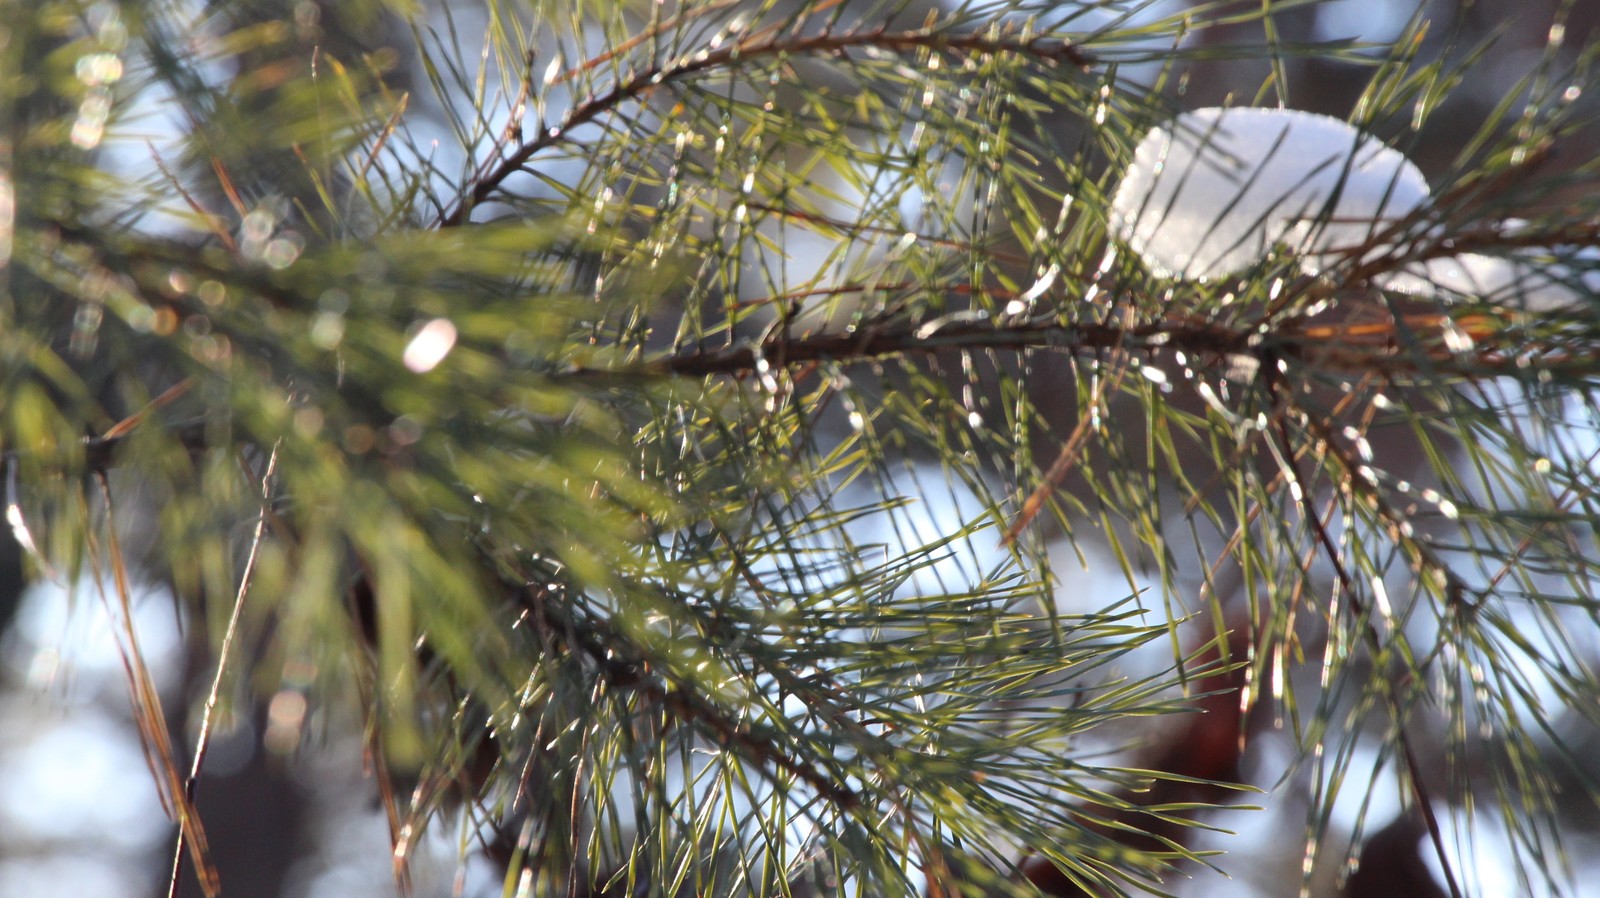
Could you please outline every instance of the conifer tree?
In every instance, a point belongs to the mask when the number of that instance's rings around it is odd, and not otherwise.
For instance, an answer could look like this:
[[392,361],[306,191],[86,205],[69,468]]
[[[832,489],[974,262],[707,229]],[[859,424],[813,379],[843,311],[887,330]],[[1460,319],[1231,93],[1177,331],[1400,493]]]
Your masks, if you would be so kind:
[[[1467,14],[1420,12],[1381,47],[1287,33],[1310,4],[995,3],[691,0],[681,2],[0,0],[0,436],[9,524],[36,576],[94,583],[124,611],[134,579],[168,582],[188,625],[207,634],[209,689],[188,708],[166,709],[131,645],[128,683],[157,784],[178,825],[172,879],[227,893],[194,803],[218,702],[299,696],[313,709],[356,707],[403,889],[408,851],[431,827],[463,827],[510,895],[1096,895],[1172,891],[1205,866],[1244,876],[1220,831],[1277,812],[1318,894],[1474,894],[1476,851],[1501,853],[1525,893],[1574,894],[1571,835],[1595,824],[1597,477],[1600,340],[1591,66],[1597,50],[1556,10],[1540,53],[1443,158],[1427,143],[1492,42],[1476,43]],[[1334,119],[1237,111],[1315,105],[1315,66],[1355,73],[1360,92]],[[1196,103],[1191,78],[1243,61],[1250,91]],[[287,761],[318,736],[315,713],[281,721],[265,736]],[[1352,833],[1335,824],[1339,802],[1361,806]]]

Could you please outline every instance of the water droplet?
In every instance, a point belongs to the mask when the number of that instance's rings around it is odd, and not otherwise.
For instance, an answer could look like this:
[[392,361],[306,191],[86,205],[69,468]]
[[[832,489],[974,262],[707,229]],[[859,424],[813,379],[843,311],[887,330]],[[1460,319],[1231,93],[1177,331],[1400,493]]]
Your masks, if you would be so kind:
[[433,370],[449,353],[457,340],[457,331],[452,322],[444,318],[435,318],[423,325],[412,338],[404,350],[402,361],[409,370],[420,374]]
[[345,331],[345,325],[344,316],[337,312],[321,311],[314,318],[310,333],[311,340],[317,346],[323,349],[332,349],[338,346],[341,341]]
[[1381,615],[1387,620],[1393,621],[1393,610],[1385,584],[1381,577],[1373,576],[1370,581],[1375,602]]
[[1471,351],[1475,344],[1471,337],[1462,329],[1450,322],[1443,330],[1443,339],[1446,346],[1450,351],[1457,353],[1465,353]]
[[1052,263],[1041,275],[1036,281],[1020,298],[1022,302],[1030,304],[1042,296],[1056,281],[1060,273],[1060,268],[1058,264]]
[[75,74],[85,86],[95,87],[116,82],[123,76],[123,64],[121,58],[112,53],[94,53],[80,57],[75,64]]
[[[14,235],[14,228],[16,207],[15,200],[15,190],[9,177],[4,172],[0,172],[0,268],[6,266],[11,258]],[[178,286],[173,283],[174,289]]]

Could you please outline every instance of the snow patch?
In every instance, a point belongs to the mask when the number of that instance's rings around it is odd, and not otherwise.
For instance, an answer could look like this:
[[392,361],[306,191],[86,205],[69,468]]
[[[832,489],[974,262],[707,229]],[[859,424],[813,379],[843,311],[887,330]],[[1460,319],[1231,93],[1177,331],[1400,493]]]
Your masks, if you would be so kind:
[[[1430,188],[1420,170],[1403,154],[1337,118],[1294,110],[1212,107],[1183,113],[1167,126],[1152,128],[1142,139],[1111,203],[1113,234],[1137,253],[1157,277],[1205,281],[1241,272],[1280,248],[1296,256],[1302,269],[1314,276],[1356,253],[1364,261],[1399,253],[1397,245],[1423,238],[1406,221],[1430,202]],[[1537,247],[1505,257],[1470,253],[1410,262],[1373,278],[1384,289],[1427,297],[1484,299],[1535,312],[1567,306],[1600,288],[1600,273],[1576,277],[1565,267],[1538,259],[1552,250]]]

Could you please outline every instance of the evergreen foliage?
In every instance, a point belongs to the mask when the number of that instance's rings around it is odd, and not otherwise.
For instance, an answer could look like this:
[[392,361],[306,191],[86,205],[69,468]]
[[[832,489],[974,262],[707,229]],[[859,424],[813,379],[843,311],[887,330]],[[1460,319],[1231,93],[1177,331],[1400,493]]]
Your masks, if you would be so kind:
[[[0,426],[10,523],[41,576],[100,582],[114,608],[137,576],[166,579],[215,649],[216,688],[193,716],[290,691],[319,709],[358,706],[400,859],[425,828],[469,820],[515,895],[1109,894],[1166,890],[1197,863],[1232,868],[1193,836],[1249,813],[1237,744],[1276,723],[1299,754],[1287,783],[1311,784],[1306,861],[1331,850],[1331,810],[1369,749],[1397,774],[1454,894],[1475,889],[1448,861],[1468,852],[1469,817],[1505,830],[1526,888],[1566,890],[1563,834],[1593,817],[1596,667],[1600,326],[1583,249],[1598,247],[1594,159],[1583,148],[1594,47],[1566,48],[1560,33],[1432,184],[1432,202],[1310,276],[1286,252],[1206,283],[1160,278],[1111,237],[1109,200],[1142,135],[1184,108],[1188,74],[1224,60],[1258,59],[1270,75],[1251,105],[1297,104],[1289,73],[1297,59],[1335,60],[1366,75],[1351,121],[1400,150],[1413,148],[1482,53],[1419,14],[1392,46],[1289,42],[1276,22],[1304,4],[1204,3],[1166,17],[1153,3],[677,2],[12,2],[0,2]],[[1515,292],[1421,298],[1380,288],[1384,273],[1469,250],[1566,273],[1579,301],[1535,318],[1519,311]],[[217,887],[192,795],[206,745],[174,743],[134,644],[126,661],[147,747],[193,872]],[[267,738],[285,756],[318,732],[295,721]],[[1176,755],[1122,749],[1174,737]]]

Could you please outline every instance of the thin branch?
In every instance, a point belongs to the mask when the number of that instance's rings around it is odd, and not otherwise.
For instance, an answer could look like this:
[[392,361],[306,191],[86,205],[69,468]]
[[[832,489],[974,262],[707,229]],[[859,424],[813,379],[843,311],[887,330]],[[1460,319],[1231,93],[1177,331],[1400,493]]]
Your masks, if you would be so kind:
[[[264,537],[272,488],[278,457],[278,449],[275,445],[269,456],[262,478],[262,505],[256,522],[251,544],[227,626],[218,653],[217,667],[206,699],[189,774],[184,783],[184,792],[191,806],[195,799],[198,779],[208,752],[214,717],[225,672],[236,636],[244,605]],[[167,898],[176,898],[182,877],[182,861],[187,841],[187,831],[181,827],[175,841]]]
[[[1362,635],[1377,658],[1385,647],[1365,603],[1355,589],[1353,577],[1345,566],[1340,552],[1320,516],[1306,506],[1312,499],[1311,485],[1301,472],[1285,415],[1275,415],[1274,428],[1283,457],[1280,461],[1297,489],[1302,514],[1335,574],[1336,587],[1345,598],[1351,614],[1357,622],[1364,621]],[[1452,898],[1461,898],[1462,893],[1455,877],[1444,841],[1442,828],[1433,809],[1422,776],[1422,767],[1404,724],[1405,711],[1392,688],[1381,689],[1395,724],[1398,743],[1418,807],[1422,815]],[[1269,391],[1276,402],[1292,405],[1283,388],[1280,374],[1271,365],[1263,365]],[[1355,471],[1345,471],[1345,481],[1360,480]]]
[[763,737],[748,725],[737,724],[697,693],[681,687],[666,690],[650,679],[640,679],[631,686],[657,701],[683,721],[698,722],[714,732],[719,740],[765,766],[781,769],[810,786],[843,811],[852,811],[862,806],[859,797],[836,779],[801,763]]
[[747,344],[717,350],[685,352],[645,364],[632,371],[614,369],[614,373],[667,374],[683,376],[740,375],[754,372],[764,365],[790,365],[818,361],[860,362],[891,356],[983,349],[1024,349],[1054,348],[1077,352],[1103,351],[1123,346],[1132,351],[1173,345],[1199,354],[1225,354],[1247,350],[1249,336],[1218,325],[1164,320],[1127,327],[1096,323],[1061,324],[1050,320],[998,327],[987,321],[961,321],[944,325],[915,323],[877,329],[865,326],[852,333],[828,332],[769,342],[761,345]]
[[1451,602],[1459,602],[1468,590],[1462,580],[1431,546],[1411,532],[1404,515],[1395,509],[1379,486],[1361,471],[1361,462],[1349,456],[1325,422],[1307,414],[1306,427],[1325,449],[1319,456],[1332,460],[1339,466],[1341,478],[1358,498],[1366,502],[1382,522],[1390,537],[1404,551],[1419,574],[1429,574],[1439,578],[1437,583]]
[[[1600,366],[1600,346],[1586,355],[1546,341],[1519,340],[1514,344],[1479,341],[1469,353],[1452,351],[1442,344],[1420,359],[1415,347],[1401,346],[1393,324],[1342,326],[1281,322],[1269,337],[1236,326],[1172,317],[1125,326],[1088,322],[1032,321],[998,327],[988,320],[955,321],[944,325],[911,323],[859,328],[850,333],[827,332],[708,350],[689,350],[630,367],[605,369],[573,368],[568,376],[600,375],[617,377],[746,375],[766,367],[823,361],[864,362],[887,357],[982,349],[1058,349],[1076,353],[1096,353],[1121,347],[1133,352],[1169,349],[1212,358],[1238,354],[1258,356],[1267,351],[1335,374],[1403,376],[1425,370],[1442,375],[1472,377],[1525,374],[1532,359],[1541,370],[1593,375]],[[1422,323],[1441,329],[1454,323],[1443,315],[1428,315]],[[1492,337],[1488,330],[1473,336]]]
[[[1437,377],[1525,376],[1530,369],[1560,376],[1594,377],[1600,370],[1600,345],[1583,353],[1552,341],[1492,341],[1493,329],[1480,332],[1471,352],[1454,352],[1443,346],[1420,357],[1416,347],[1399,345],[1394,324],[1307,325],[1281,321],[1272,336],[1264,339],[1234,326],[1173,317],[1129,325],[1033,321],[996,326],[989,320],[965,320],[943,324],[899,323],[862,327],[851,333],[827,332],[744,343],[714,350],[690,349],[637,364],[601,368],[573,366],[555,376],[559,379],[632,381],[669,377],[746,376],[771,367],[798,367],[822,362],[861,363],[892,357],[962,351],[1055,349],[1076,354],[1095,354],[1119,348],[1131,353],[1181,350],[1196,358],[1270,354],[1313,367],[1323,373],[1396,378],[1426,370]],[[132,430],[147,417],[147,409],[118,424],[109,433],[84,440],[87,468],[107,471]],[[204,421],[169,426],[175,437],[194,452],[208,448]],[[1446,316],[1430,315],[1425,323],[1452,323]],[[172,390],[152,403],[152,407],[170,401]]]
[[[736,5],[739,0],[715,0],[704,5],[691,7],[617,44],[611,48],[556,76],[549,83],[556,84],[573,80],[586,73],[619,57],[623,54],[647,42],[655,40],[673,29],[677,29],[692,21]],[[814,13],[818,10],[814,7],[807,12]]]
[[617,631],[587,632],[589,628],[602,628],[600,621],[587,621],[587,627],[563,618],[544,601],[540,591],[518,583],[524,606],[541,620],[540,633],[552,636],[588,657],[609,687],[637,692],[673,712],[681,721],[698,723],[714,734],[723,744],[767,767],[779,769],[806,783],[842,811],[854,811],[862,805],[859,796],[842,783],[842,777],[816,770],[791,756],[755,727],[736,722],[693,689],[652,674],[652,667],[645,658],[628,658],[618,649],[633,649],[631,641]]
[[[1025,500],[1015,520],[1008,527],[1002,539],[1002,545],[1010,547],[1038,515],[1075,465],[1101,417],[1106,396],[1116,392],[1130,367],[1127,352],[1120,345],[1110,349],[1109,374],[1097,374],[1088,405],[1081,413],[1078,422],[1061,447],[1056,458],[1039,483]],[[1132,310],[1124,306],[1124,315],[1129,314]]]
[[766,31],[716,50],[704,50],[667,64],[654,64],[616,83],[609,92],[589,98],[570,109],[558,124],[545,127],[535,137],[514,148],[490,173],[476,180],[456,207],[434,223],[438,229],[464,225],[471,211],[539,152],[570,140],[571,131],[631,101],[642,98],[661,86],[707,71],[770,56],[836,54],[867,47],[899,53],[923,50],[988,55],[1015,53],[1054,63],[1065,63],[1087,70],[1095,60],[1069,41],[1037,35],[1001,34],[954,34],[927,28],[896,32],[881,28],[857,32],[836,33],[830,30],[807,36],[778,36]]

